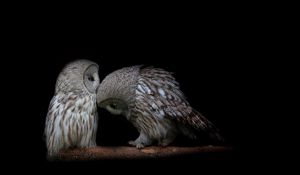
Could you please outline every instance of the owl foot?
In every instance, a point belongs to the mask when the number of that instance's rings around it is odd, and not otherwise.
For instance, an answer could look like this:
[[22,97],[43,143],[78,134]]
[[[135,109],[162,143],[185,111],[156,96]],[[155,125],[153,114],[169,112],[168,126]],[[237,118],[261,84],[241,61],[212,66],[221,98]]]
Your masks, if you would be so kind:
[[137,145],[136,143],[136,148],[141,149],[145,147],[143,144],[139,143]]
[[129,141],[128,144],[132,146],[134,146],[139,149],[141,149],[145,147],[144,144],[140,143],[136,143],[136,141]]
[[136,146],[136,145],[135,141],[131,140],[133,141],[129,141],[128,144],[132,146]]

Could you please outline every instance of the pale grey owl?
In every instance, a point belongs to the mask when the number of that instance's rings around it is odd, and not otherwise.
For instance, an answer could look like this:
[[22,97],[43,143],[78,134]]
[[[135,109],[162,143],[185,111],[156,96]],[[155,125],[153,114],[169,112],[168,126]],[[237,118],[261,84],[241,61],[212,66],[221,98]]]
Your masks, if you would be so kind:
[[136,66],[119,69],[106,76],[105,78],[101,83],[97,91],[97,102],[98,106],[106,109],[113,114],[125,116],[136,128],[140,134],[138,138],[134,141],[129,141],[129,144],[140,148],[157,143],[158,145],[165,146],[169,145],[179,133],[195,139],[197,135],[195,131],[205,131],[212,139],[219,141],[223,140],[221,136],[219,135],[218,130],[214,125],[198,112],[191,107],[179,87],[179,85],[171,73],[162,69],[156,68]]
[[55,88],[55,93],[50,103],[46,120],[45,128],[46,144],[48,151],[48,156],[51,157],[56,156],[61,149],[66,149],[74,147],[91,147],[96,146],[96,137],[98,116],[97,112],[96,95],[96,90],[99,85],[98,66],[96,63],[86,60],[77,60],[66,65],[60,73],[57,80]]

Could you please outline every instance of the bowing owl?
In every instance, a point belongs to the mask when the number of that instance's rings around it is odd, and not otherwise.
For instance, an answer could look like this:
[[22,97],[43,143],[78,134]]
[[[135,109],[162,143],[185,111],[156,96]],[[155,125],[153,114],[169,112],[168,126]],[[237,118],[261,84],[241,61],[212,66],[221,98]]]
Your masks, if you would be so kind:
[[190,106],[183,93],[180,89],[178,83],[170,72],[157,68],[137,66],[132,67],[128,67],[117,70],[106,76],[104,80],[101,83],[97,91],[97,102],[98,106],[104,108],[113,114],[125,116],[135,127],[139,133],[139,137],[133,141],[129,141],[129,144],[138,148],[142,148],[155,143],[162,146],[166,146],[173,142],[178,133],[193,138],[197,138],[197,131],[204,131],[213,139],[219,141],[223,141],[223,139],[220,135],[217,128],[206,118]]

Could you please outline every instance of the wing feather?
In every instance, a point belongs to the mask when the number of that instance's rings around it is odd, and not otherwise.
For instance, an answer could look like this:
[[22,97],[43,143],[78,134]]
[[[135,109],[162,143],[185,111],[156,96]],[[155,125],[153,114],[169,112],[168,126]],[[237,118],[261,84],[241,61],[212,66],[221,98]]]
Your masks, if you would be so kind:
[[186,98],[180,89],[179,84],[172,75],[173,74],[162,69],[148,67],[140,70],[140,77],[138,81],[138,85],[147,90],[137,92],[140,94],[147,93],[142,97],[150,97],[147,100],[151,107],[152,112],[151,114],[158,118],[162,118],[166,117],[176,121],[184,125],[194,128],[194,129],[206,132],[209,136],[215,140],[222,141],[224,139],[220,136],[219,131],[211,122],[200,113],[192,108],[187,101]]

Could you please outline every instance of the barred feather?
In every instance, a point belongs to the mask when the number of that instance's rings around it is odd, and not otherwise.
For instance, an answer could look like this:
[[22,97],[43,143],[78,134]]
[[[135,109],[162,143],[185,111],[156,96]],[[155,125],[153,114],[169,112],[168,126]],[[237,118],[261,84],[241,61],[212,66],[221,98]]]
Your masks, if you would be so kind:
[[96,99],[95,95],[88,94],[82,97],[72,93],[67,94],[59,93],[55,95],[50,103],[49,110],[46,119],[45,136],[46,134],[46,143],[48,150],[48,156],[54,156],[62,149],[66,149],[72,147],[87,147],[96,146],[96,140],[97,122],[98,118],[96,108]]
[[[174,120],[184,125],[189,126],[195,129],[206,132],[211,138],[217,141],[223,141],[223,139],[220,135],[218,130],[210,121],[197,111],[193,109],[186,100],[186,98],[183,93],[180,89],[179,84],[172,75],[171,73],[166,71],[162,69],[154,68],[145,68],[140,71],[140,77],[138,81],[137,95],[136,108],[143,108],[145,113],[146,109],[151,109],[146,116],[151,116],[153,124],[160,125],[170,123],[168,119]],[[149,130],[157,128],[161,128],[157,126],[152,126],[145,132],[152,132]],[[167,126],[166,129],[169,129],[174,126],[170,124],[172,126]],[[145,108],[145,105],[150,106],[147,108]],[[149,121],[143,121],[144,124]],[[143,116],[144,120],[147,119]],[[164,134],[161,135],[164,137]]]
[[215,141],[220,142],[224,142],[224,138],[220,135],[219,129],[211,122],[200,113],[194,109],[193,109],[191,113],[186,117],[178,118],[178,119],[181,123],[185,123],[194,128],[198,130],[203,131],[212,139]]

